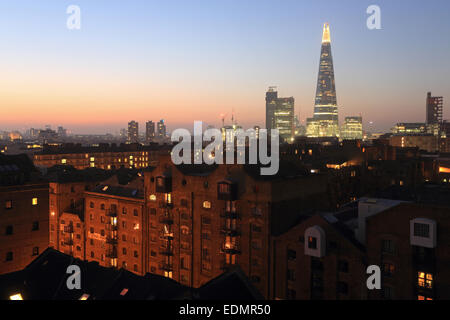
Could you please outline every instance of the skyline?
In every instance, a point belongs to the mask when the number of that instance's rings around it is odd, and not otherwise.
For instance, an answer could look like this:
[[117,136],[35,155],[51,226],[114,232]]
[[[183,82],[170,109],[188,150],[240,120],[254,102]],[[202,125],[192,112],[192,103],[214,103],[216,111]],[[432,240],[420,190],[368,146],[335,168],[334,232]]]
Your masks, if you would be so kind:
[[302,121],[312,116],[323,23],[328,22],[331,27],[340,123],[347,117],[362,114],[366,131],[388,131],[396,122],[425,122],[426,92],[444,97],[444,119],[450,118],[445,102],[450,94],[447,77],[450,67],[445,55],[450,47],[450,40],[441,36],[443,31],[450,31],[450,22],[443,18],[450,7],[448,1],[431,1],[425,8],[416,1],[378,1],[382,16],[382,30],[368,30],[366,26],[366,9],[372,2],[349,0],[342,4],[331,1],[301,4],[296,1],[284,1],[280,3],[246,1],[216,2],[197,1],[186,4],[181,1],[159,2],[132,1],[126,8],[116,3],[77,1],[81,9],[82,30],[72,31],[65,29],[67,1],[55,4],[50,1],[39,4],[23,0],[20,5],[0,3],[0,35],[4,40],[4,48],[0,52],[0,59],[6,61],[0,83],[1,106],[0,130],[63,125],[75,133],[96,133],[117,132],[131,120],[140,122],[166,120],[170,131],[178,127],[191,128],[195,119],[217,126],[221,123],[220,114],[225,113],[229,123],[233,109],[238,122],[245,126],[264,125],[264,94],[269,86],[277,86],[281,96],[294,96],[296,113]]

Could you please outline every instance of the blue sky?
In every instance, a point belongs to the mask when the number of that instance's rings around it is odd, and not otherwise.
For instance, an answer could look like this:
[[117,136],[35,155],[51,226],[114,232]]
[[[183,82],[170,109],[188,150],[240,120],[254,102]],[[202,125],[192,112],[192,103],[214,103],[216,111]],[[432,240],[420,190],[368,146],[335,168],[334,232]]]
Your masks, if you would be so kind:
[[[340,117],[362,114],[368,130],[386,130],[399,121],[424,121],[426,92],[444,96],[444,108],[449,97],[450,51],[450,2],[446,0],[417,1],[413,0],[366,1],[362,0],[331,0],[325,1],[275,0],[143,1],[122,1],[0,0],[0,36],[3,40],[0,50],[3,71],[0,77],[0,129],[24,128],[28,126],[63,125],[75,132],[115,132],[133,118],[138,121],[166,119],[169,127],[192,126],[193,120],[203,120],[208,123],[220,125],[220,113],[226,113],[229,121],[233,109],[239,122],[247,126],[256,124],[264,125],[264,94],[268,86],[278,86],[281,96],[295,96],[297,113],[302,120],[312,115],[319,60],[321,34],[324,21],[330,23]],[[366,26],[366,8],[373,3],[381,7],[382,30],[368,30]],[[66,28],[66,9],[71,3],[81,8],[81,31],[71,31]],[[450,113],[446,109],[443,116],[450,118]]]

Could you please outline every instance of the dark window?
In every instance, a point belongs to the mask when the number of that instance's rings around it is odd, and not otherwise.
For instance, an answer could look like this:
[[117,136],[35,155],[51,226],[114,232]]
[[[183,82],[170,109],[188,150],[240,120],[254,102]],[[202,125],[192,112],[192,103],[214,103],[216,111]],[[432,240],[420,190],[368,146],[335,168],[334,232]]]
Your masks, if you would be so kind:
[[123,255],[126,255],[127,253],[127,252],[126,248],[123,248],[122,251]]
[[13,252],[7,252],[6,255],[6,261],[12,261],[13,259]]
[[338,270],[343,273],[348,273],[348,262],[343,260],[339,260],[338,263]]
[[389,300],[393,299],[394,297],[394,292],[393,288],[388,286],[384,286],[383,291],[383,295],[384,299]]
[[79,246],[77,246],[76,249],[77,251],[81,251],[81,247]]
[[287,274],[287,279],[290,281],[295,281],[296,279],[296,277],[295,270],[288,269]]
[[150,208],[149,212],[151,216],[152,215],[156,215],[156,209],[154,208]]
[[348,284],[344,282],[338,282],[337,286],[338,292],[338,293],[343,294],[348,294]]
[[206,217],[202,217],[202,224],[209,225],[211,224],[211,219]]
[[135,209],[134,208],[133,213],[134,216],[138,216],[138,211],[139,210]]
[[90,202],[90,208],[94,208],[94,203],[92,202]]
[[38,256],[39,254],[39,247],[33,247],[32,254],[34,256]]
[[185,199],[181,199],[180,203],[181,207],[188,207],[188,201]]
[[94,233],[94,228],[92,227],[90,227],[90,233]]
[[137,264],[134,264],[134,268],[133,266],[135,272],[139,271],[138,270],[138,268]]
[[101,236],[105,236],[105,232],[102,228],[101,232]]
[[32,225],[32,231],[36,231],[39,230],[39,221],[34,221]]
[[13,227],[14,226],[10,225],[6,227],[6,230],[5,234],[8,235],[12,235],[13,233]]
[[427,224],[418,223],[414,223],[414,236],[418,237],[429,238],[430,234],[430,226]]
[[134,257],[137,258],[138,256],[138,251],[134,251]]
[[95,256],[93,251],[92,250],[90,254],[91,258],[95,258],[93,257]]
[[393,240],[382,240],[382,251],[383,253],[394,254],[395,252],[395,246]]
[[124,207],[122,211],[122,214],[126,215],[127,213],[127,208]]
[[309,236],[308,239],[308,248],[311,249],[317,249],[317,238]]
[[296,259],[296,251],[294,250],[288,249],[287,252],[287,256],[288,260],[293,261],[297,260]]
[[105,204],[101,204],[101,210],[105,210]]

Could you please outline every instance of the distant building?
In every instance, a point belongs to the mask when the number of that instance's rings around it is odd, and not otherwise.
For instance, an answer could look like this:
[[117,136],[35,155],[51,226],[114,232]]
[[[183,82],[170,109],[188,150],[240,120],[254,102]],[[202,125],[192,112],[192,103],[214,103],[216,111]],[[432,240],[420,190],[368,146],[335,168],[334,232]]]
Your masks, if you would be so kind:
[[137,122],[136,121],[132,121],[128,123],[128,140],[127,138],[128,143],[139,143],[139,126]]
[[161,138],[165,138],[167,133],[167,130],[164,119],[162,119],[158,122],[157,126],[158,132],[158,137]]
[[438,124],[442,123],[443,119],[443,97],[435,97],[431,96],[431,92],[427,92],[426,114],[426,121],[428,125],[433,124]]
[[414,135],[421,134],[426,134],[427,132],[427,124],[425,123],[397,123],[391,130],[393,134],[416,134]]
[[156,133],[155,127],[155,123],[153,121],[150,121],[146,122],[146,130],[145,135],[146,143],[149,143],[153,141],[155,137]]
[[439,150],[439,138],[431,134],[414,135],[410,134],[408,135],[395,135],[390,137],[390,145],[396,147],[406,148],[411,147],[417,147],[422,150],[429,152],[435,152]]
[[341,132],[341,138],[344,140],[362,140],[363,138],[363,130],[362,117],[360,116],[358,116],[353,117],[346,117]]
[[294,132],[294,97],[284,98],[279,98],[275,87],[270,87],[266,94],[266,128],[270,130],[271,129],[278,129],[281,138],[285,141],[291,143],[293,140],[295,135]]

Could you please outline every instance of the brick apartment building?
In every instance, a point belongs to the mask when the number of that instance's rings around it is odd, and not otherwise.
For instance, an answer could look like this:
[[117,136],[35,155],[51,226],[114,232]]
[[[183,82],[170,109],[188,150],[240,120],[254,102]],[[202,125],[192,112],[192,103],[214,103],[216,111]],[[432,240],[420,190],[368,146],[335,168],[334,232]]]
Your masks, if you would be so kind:
[[66,144],[58,146],[45,145],[42,151],[35,154],[33,157],[34,164],[38,167],[52,167],[56,165],[70,165],[77,169],[93,168],[93,167],[107,170],[123,168],[145,168],[151,165],[155,165],[160,155],[168,154],[171,150],[171,146],[154,144],[147,146],[136,144],[122,144],[118,146],[114,144],[101,144],[96,147],[87,147],[76,144]]
[[[450,209],[448,205],[444,206],[438,204],[412,203],[402,203],[367,219],[367,255],[368,263],[379,265],[382,271],[382,290],[373,291],[369,292],[369,299],[396,299],[421,300],[450,299],[450,271],[448,267],[450,263]],[[432,192],[440,193],[439,188]],[[450,195],[447,191],[446,196]]]
[[281,165],[279,173],[272,177],[259,176],[259,168],[244,165],[198,166],[181,165],[176,167],[168,158],[151,171],[145,172],[146,198],[149,221],[148,226],[150,257],[150,271],[170,277],[184,284],[197,288],[234,265],[238,264],[264,296],[268,296],[270,288],[270,256],[271,234],[289,227],[307,208],[326,206],[326,176],[309,174],[297,168]]
[[12,156],[7,156],[0,154],[0,274],[22,269],[48,247],[49,237],[49,187],[26,155]]
[[353,232],[342,220],[348,219],[356,213],[353,208],[349,211],[345,211],[336,216],[331,214],[323,215],[318,214],[306,219],[282,235],[273,238],[273,259],[272,272],[273,290],[269,295],[271,299],[330,300],[358,300],[366,298],[366,291],[364,275],[366,270],[365,261],[365,250],[363,245],[357,241]]
[[91,261],[97,261],[101,266],[123,268],[143,276],[152,270],[148,270],[148,239],[145,227],[148,217],[145,208],[143,177],[139,173],[125,185],[120,185],[114,176],[111,181],[105,181],[94,189],[85,193],[85,202],[86,258]]

